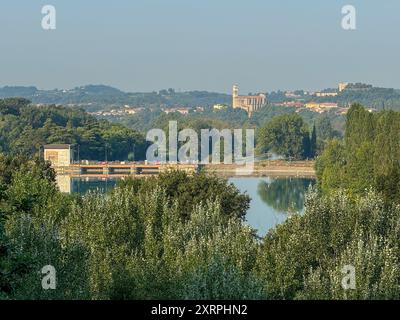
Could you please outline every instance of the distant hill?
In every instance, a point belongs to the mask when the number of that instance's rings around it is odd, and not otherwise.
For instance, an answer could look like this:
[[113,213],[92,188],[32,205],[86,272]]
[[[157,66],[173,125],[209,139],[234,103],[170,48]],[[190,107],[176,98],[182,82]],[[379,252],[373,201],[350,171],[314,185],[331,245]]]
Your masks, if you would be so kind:
[[18,86],[6,86],[2,88],[0,88],[0,98],[13,97],[29,97],[33,96],[38,92],[37,88],[32,86],[28,87]]
[[354,103],[359,103],[365,106],[370,108],[374,108],[378,110],[389,109],[393,110],[400,111],[400,90],[389,88],[384,88],[374,87],[370,85],[357,84],[350,86],[345,90],[341,92],[335,97],[321,97],[316,99],[312,98],[314,100],[321,102],[336,102],[342,106],[348,106]]
[[138,93],[134,93],[124,92],[118,89],[104,85],[87,85],[68,90],[62,90],[58,89],[50,90],[40,90],[35,87],[7,86],[0,89],[0,98],[22,97],[29,100],[36,104],[50,104],[77,105],[82,107],[89,111],[95,111],[118,106],[128,105],[138,107],[153,107],[151,108],[182,106],[188,107],[205,106],[209,106],[220,103],[228,105],[231,101],[231,96],[226,94],[216,93],[204,91],[178,92],[172,89],[162,90],[158,92]]
[[32,106],[29,100],[21,98],[0,99],[0,153],[12,155],[21,154],[31,156],[38,155],[43,145],[48,144],[71,144],[80,146],[80,159],[103,160],[107,154],[107,160],[144,160],[147,146],[144,136],[135,130],[127,128],[120,124],[111,123],[105,120],[99,120],[79,108],[56,106]]
[[[116,88],[105,85],[86,85],[67,90],[60,89],[46,90],[40,90],[33,86],[7,86],[0,88],[0,98],[22,97],[29,100],[35,104],[53,104],[69,106],[79,106],[89,112],[94,112],[102,110],[108,110],[126,105],[134,107],[142,107],[154,109],[178,107],[186,107],[193,108],[199,106],[207,107],[217,104],[231,104],[231,95],[219,93],[203,91],[198,91],[178,92],[172,89],[162,90],[158,92],[124,92]],[[335,102],[342,106],[346,106],[355,103],[359,103],[371,108],[379,110],[384,108],[400,111],[400,90],[388,88],[379,88],[369,85],[355,84],[350,86],[335,97],[317,97],[309,95],[304,95],[303,91],[298,91],[304,102],[314,101],[321,102]],[[284,92],[279,91],[270,93],[268,99],[272,104],[293,99],[286,96]]]
[[[288,96],[285,91],[269,92],[268,99],[270,103],[274,104],[297,100],[305,103],[313,101],[316,102],[325,102],[338,103],[339,106],[346,107],[354,103],[359,103],[369,108],[373,108],[377,110],[389,109],[397,111],[400,111],[400,89],[374,87],[371,85],[360,83],[349,84],[347,88],[339,93],[335,96],[318,97],[314,94],[306,93],[300,90],[292,92],[297,97]],[[322,92],[337,92],[337,89],[326,89],[320,91]]]

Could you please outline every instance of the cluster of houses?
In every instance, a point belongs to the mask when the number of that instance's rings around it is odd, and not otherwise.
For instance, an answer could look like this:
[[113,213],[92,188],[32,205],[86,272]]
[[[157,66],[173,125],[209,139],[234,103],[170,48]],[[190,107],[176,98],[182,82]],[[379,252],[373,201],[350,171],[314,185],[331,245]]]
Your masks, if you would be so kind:
[[[275,103],[276,106],[287,107],[295,107],[297,113],[307,110],[319,113],[331,112],[332,111],[336,113],[336,114],[345,115],[349,109],[348,107],[343,107],[339,106],[337,102],[316,102],[319,100],[322,100],[317,98],[329,98],[325,100],[336,97],[342,92],[346,90],[365,90],[365,88],[369,88],[372,86],[359,84],[353,84],[345,82],[339,84],[337,89],[327,89],[322,91],[316,92],[304,92],[304,95],[310,97],[315,97],[314,101],[310,101],[306,102],[303,96],[295,92],[291,91],[285,91],[285,97],[292,100],[287,101],[280,103]],[[377,111],[374,109],[369,107],[368,111],[372,112]]]
[[[338,84],[337,89],[327,89],[318,92],[288,91],[284,93],[286,101],[278,103],[273,103],[273,105],[283,107],[295,107],[297,112],[310,111],[318,113],[333,112],[342,115],[346,114],[349,108],[340,106],[335,102],[328,102],[335,99],[339,94],[345,90],[364,90],[370,86],[359,84],[351,84],[343,82]],[[244,109],[250,117],[252,113],[258,111],[268,103],[266,94],[250,95],[244,96],[239,94],[239,87],[234,84],[232,92],[232,107],[225,104],[216,104],[211,108],[215,111],[225,111],[230,107]],[[135,107],[126,105],[122,108],[118,108],[110,110],[105,110],[91,113],[96,116],[122,117],[128,115],[133,115],[140,112],[147,111],[155,111],[155,109],[149,109],[142,107]],[[191,108],[182,106],[180,107],[160,108],[166,114],[175,113],[179,113],[186,116],[193,112],[201,113],[205,111],[204,107]],[[371,113],[375,109],[370,109]]]
[[[124,108],[119,108],[108,110],[102,110],[95,112],[91,112],[92,115],[97,116],[121,117],[128,115],[133,115],[141,112],[148,111],[154,112],[157,109],[150,109],[142,107],[134,107],[126,105],[125,104]],[[176,107],[174,108],[164,108],[160,109],[166,114],[173,113],[179,113],[183,115],[187,115],[191,112],[204,112],[204,107],[189,108],[187,107]]]
[[310,102],[306,103],[301,101],[286,101],[288,102],[278,103],[274,104],[277,106],[284,107],[294,107],[296,108],[296,112],[299,113],[306,110],[319,113],[323,113],[333,111],[338,114],[346,114],[349,108],[345,107],[339,107],[337,103],[326,102],[322,103],[318,102]]

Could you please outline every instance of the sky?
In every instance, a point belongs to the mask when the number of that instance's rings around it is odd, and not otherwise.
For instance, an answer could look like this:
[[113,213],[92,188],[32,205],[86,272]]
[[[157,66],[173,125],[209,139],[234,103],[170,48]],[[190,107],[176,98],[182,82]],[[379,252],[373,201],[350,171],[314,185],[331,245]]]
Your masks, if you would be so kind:
[[[400,88],[400,1],[395,0],[218,0],[75,0],[0,0],[0,86],[11,85],[34,85],[41,89],[67,89],[87,84],[103,84],[113,86],[125,91],[155,91],[168,88],[185,91],[190,90],[204,90],[230,93],[233,84],[239,84],[241,93],[299,89],[312,90],[336,87],[338,82],[365,82],[376,86]],[[341,26],[343,6],[349,4],[356,8],[357,30],[344,30]],[[41,24],[43,16],[41,12],[42,6],[51,4],[56,8],[56,30],[43,30]]]

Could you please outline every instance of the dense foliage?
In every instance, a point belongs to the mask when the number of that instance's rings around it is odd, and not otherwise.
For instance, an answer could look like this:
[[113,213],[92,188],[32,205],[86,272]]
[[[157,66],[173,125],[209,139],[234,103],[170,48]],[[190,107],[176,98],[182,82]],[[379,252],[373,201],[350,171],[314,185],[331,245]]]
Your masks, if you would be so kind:
[[0,151],[9,154],[38,155],[41,147],[46,144],[63,143],[79,145],[80,159],[97,160],[104,160],[107,156],[108,160],[144,159],[146,144],[143,136],[136,131],[117,124],[111,124],[106,121],[100,121],[80,109],[54,106],[31,106],[26,99],[0,99]]
[[[287,204],[291,213],[287,221],[273,229],[262,239],[258,238],[255,231],[245,224],[245,214],[249,206],[249,197],[223,179],[203,173],[192,175],[177,171],[166,172],[155,177],[123,180],[108,194],[90,192],[84,195],[67,195],[60,193],[55,182],[55,174],[48,164],[35,158],[16,155],[20,150],[30,155],[36,152],[23,149],[38,137],[65,137],[58,135],[66,130],[80,139],[79,128],[113,130],[120,127],[97,121],[80,110],[52,107],[32,108],[25,99],[0,101],[0,144],[11,156],[0,155],[0,299],[398,299],[400,295],[400,207],[399,203],[400,187],[399,152],[400,114],[392,111],[372,114],[359,105],[353,105],[348,114],[344,140],[331,140],[317,162],[318,188],[310,187],[304,199],[305,212],[300,214],[289,204],[295,201],[293,194],[281,193],[282,182],[261,184],[258,191],[264,201],[282,211]],[[322,141],[328,140],[336,135],[328,119],[321,119],[310,132],[302,118],[295,114],[279,116],[266,124],[263,138],[272,134],[282,140],[273,147],[286,146],[304,157],[304,138],[318,147],[318,135],[323,136]],[[41,269],[46,265],[53,265],[57,272],[57,290],[43,290]],[[355,288],[346,290],[342,286],[344,266],[353,266],[355,271]],[[210,124],[195,118],[191,124],[198,130]],[[294,186],[304,192],[308,182]],[[24,130],[30,130],[31,135],[23,135]],[[58,127],[50,132],[45,127]],[[168,123],[162,120],[160,127]],[[55,125],[47,126],[50,121]]]
[[355,103],[358,103],[366,106],[372,108],[379,110],[388,109],[398,111],[400,111],[400,91],[395,89],[387,88],[382,88],[368,87],[363,89],[349,90],[345,90],[338,95],[336,100],[340,105],[345,106]]
[[[223,127],[232,129],[237,128],[251,128],[257,130],[277,116],[281,115],[295,113],[296,107],[286,107],[276,106],[271,104],[264,107],[260,110],[256,112],[249,118],[247,112],[241,109],[234,109],[230,107],[220,110],[214,110],[211,108],[207,108],[202,112],[190,112],[189,115],[183,115],[177,112],[166,114],[162,111],[158,110],[146,110],[138,112],[132,115],[114,116],[102,116],[99,118],[104,118],[112,122],[121,123],[128,127],[144,133],[153,128],[163,128],[167,126],[169,120],[173,120],[178,121],[178,124],[182,124],[181,128],[190,128],[194,122],[204,122],[208,123],[208,127],[218,128]],[[323,131],[320,139],[325,140],[334,137],[340,137],[343,131],[344,121],[344,117],[333,112],[322,114],[307,110],[303,110],[300,114],[303,119],[310,128],[315,122],[317,129]]]
[[221,214],[230,217],[238,218],[243,220],[249,207],[250,199],[248,195],[238,193],[237,188],[232,184],[227,184],[226,180],[218,177],[215,175],[201,172],[194,175],[190,175],[183,171],[167,171],[156,176],[145,179],[127,179],[119,182],[118,186],[122,188],[132,188],[135,194],[137,195],[150,193],[153,189],[158,187],[164,192],[167,197],[176,201],[178,210],[182,218],[186,218],[190,217],[190,212],[201,203],[207,201],[215,202],[219,198]]
[[[204,182],[192,182],[202,184],[205,194],[197,196],[196,201],[182,202],[180,197],[194,191],[187,191],[182,187],[174,193],[166,184],[176,175],[175,181],[188,176],[178,172],[152,179],[146,182],[132,181],[118,187],[107,196],[91,192],[83,197],[69,197],[58,192],[51,178],[44,178],[44,174],[36,175],[22,167],[13,173],[5,189],[2,204],[0,273],[0,297],[22,299],[146,299],[153,298],[176,299],[261,298],[262,287],[255,278],[254,267],[258,250],[257,241],[251,229],[243,226],[239,217],[232,215],[234,205],[221,197],[231,194],[231,202],[238,202],[237,215],[248,205],[248,198],[221,180],[213,177],[200,177]],[[42,290],[40,269],[49,263],[57,269],[57,291]],[[2,165],[10,165],[10,158],[1,157]],[[217,195],[212,198],[207,192],[207,183],[209,190]],[[153,188],[147,189],[154,182]],[[217,190],[223,187],[227,190]]]
[[[274,299],[398,299],[400,295],[400,271],[399,267],[400,247],[398,236],[400,221],[400,207],[396,205],[387,207],[381,197],[371,192],[362,197],[350,197],[341,191],[323,197],[316,192],[310,192],[306,199],[306,213],[302,216],[293,216],[266,236],[258,262],[261,281],[264,285],[266,297]],[[355,288],[346,290],[341,285],[346,274],[342,271],[347,265],[355,268]]]
[[335,189],[344,188],[354,193],[362,193],[371,187],[382,193],[388,201],[398,201],[400,197],[400,147],[399,143],[400,135],[400,113],[392,111],[387,111],[376,113],[370,113],[360,105],[353,105],[347,116],[345,141],[334,140],[327,147],[317,163],[317,173],[319,182],[323,190],[327,192]]
[[275,117],[258,131],[257,147],[260,154],[271,152],[284,156],[289,159],[293,159],[297,160],[309,158],[313,158],[316,154],[317,144],[316,130],[314,126],[311,136],[308,127],[297,113],[286,114]]
[[[183,189],[184,179],[194,186],[197,182],[178,172],[171,172],[159,178],[129,181],[120,185],[109,194],[89,193],[84,196],[66,196],[57,191],[51,171],[46,164],[23,159],[13,160],[7,157],[0,157],[1,179],[3,183],[0,211],[0,298],[5,299],[391,299],[400,297],[400,246],[398,239],[400,220],[400,207],[395,204],[388,206],[380,196],[370,190],[366,195],[354,197],[340,191],[325,196],[311,189],[306,197],[306,211],[304,215],[294,214],[285,223],[270,231],[263,240],[257,239],[253,230],[243,224],[238,216],[230,215],[231,209],[224,204],[225,195],[217,190],[223,187],[222,180],[202,175],[198,187],[211,192],[193,196],[193,188]],[[57,290],[43,290],[41,268],[50,264],[57,269]],[[347,290],[342,289],[342,267],[352,264],[356,271],[356,289]],[[225,185],[231,195],[245,207],[249,200],[231,186]],[[174,180],[182,187],[172,190]]]

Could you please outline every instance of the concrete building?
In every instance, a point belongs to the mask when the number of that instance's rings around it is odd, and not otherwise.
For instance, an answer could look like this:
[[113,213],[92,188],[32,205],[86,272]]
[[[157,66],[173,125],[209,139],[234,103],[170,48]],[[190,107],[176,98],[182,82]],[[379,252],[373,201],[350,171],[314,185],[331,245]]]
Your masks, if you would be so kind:
[[235,84],[233,87],[233,95],[232,93],[233,99],[232,104],[233,108],[240,108],[246,110],[248,113],[250,117],[253,112],[254,112],[260,109],[265,105],[267,101],[266,96],[265,94],[261,94],[254,96],[240,96],[239,93],[239,87]]
[[44,146],[44,160],[49,161],[53,167],[66,167],[73,163],[73,151],[70,144],[50,144]]

